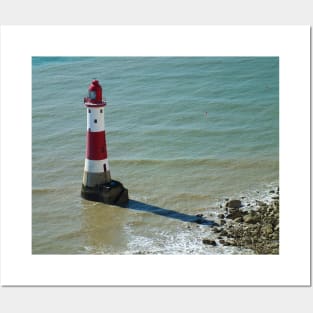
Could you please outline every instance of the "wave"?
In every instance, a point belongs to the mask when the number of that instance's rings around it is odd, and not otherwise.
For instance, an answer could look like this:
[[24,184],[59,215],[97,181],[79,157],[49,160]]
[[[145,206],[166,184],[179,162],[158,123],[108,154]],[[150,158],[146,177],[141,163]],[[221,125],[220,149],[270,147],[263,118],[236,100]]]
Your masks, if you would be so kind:
[[[139,138],[145,136],[161,137],[162,136],[173,136],[174,134],[180,136],[191,136],[191,138],[195,138],[197,136],[203,136],[207,137],[214,136],[236,135],[240,135],[245,132],[254,133],[258,133],[255,129],[246,125],[241,125],[231,126],[220,128],[200,128],[196,120],[195,123],[189,123],[187,128],[185,125],[173,126],[165,126],[161,129],[154,126],[145,126],[144,130],[139,127],[134,127],[127,129],[111,129],[109,132],[111,136],[116,136],[123,137],[131,135],[133,136],[137,135]],[[187,117],[181,116],[180,119],[189,118],[191,117]],[[219,117],[213,117],[216,119]]]
[[140,165],[145,166],[173,166],[177,167],[182,166],[198,166],[231,167],[240,168],[262,166],[278,166],[279,162],[278,160],[268,159],[249,159],[251,160],[243,159],[224,159],[196,158],[192,159],[188,158],[174,158],[172,159],[110,159],[110,163],[118,165],[126,166],[127,165],[136,166]]
[[53,188],[33,188],[32,191],[33,194],[43,194],[55,192],[59,189]]

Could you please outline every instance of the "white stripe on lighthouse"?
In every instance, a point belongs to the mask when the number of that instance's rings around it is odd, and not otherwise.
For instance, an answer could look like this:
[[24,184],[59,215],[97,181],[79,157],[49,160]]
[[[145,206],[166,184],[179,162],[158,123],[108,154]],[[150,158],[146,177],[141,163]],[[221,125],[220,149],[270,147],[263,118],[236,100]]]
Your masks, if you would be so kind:
[[87,107],[87,131],[95,132],[104,131],[105,127],[104,122],[104,111],[103,107],[94,107],[96,108]]
[[104,164],[106,167],[106,171],[109,171],[109,164],[108,159],[100,160],[93,160],[85,159],[85,165],[84,169],[86,172],[95,173],[100,173],[104,172]]

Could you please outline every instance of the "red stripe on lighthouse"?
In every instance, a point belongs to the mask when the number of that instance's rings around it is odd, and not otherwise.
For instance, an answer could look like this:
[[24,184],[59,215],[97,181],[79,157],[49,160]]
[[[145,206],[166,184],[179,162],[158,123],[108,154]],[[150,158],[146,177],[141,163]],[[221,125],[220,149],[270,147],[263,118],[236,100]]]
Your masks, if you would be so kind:
[[88,131],[86,135],[86,158],[90,160],[102,160],[107,158],[106,139],[105,135],[105,131],[97,132],[92,132]]

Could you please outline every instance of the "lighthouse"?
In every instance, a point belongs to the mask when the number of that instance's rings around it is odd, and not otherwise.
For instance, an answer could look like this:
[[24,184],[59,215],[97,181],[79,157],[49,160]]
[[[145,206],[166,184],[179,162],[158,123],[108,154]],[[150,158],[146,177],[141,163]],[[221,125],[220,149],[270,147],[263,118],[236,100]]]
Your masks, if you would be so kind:
[[88,97],[84,97],[84,103],[87,110],[86,150],[85,157],[85,162],[81,195],[84,199],[112,204],[121,205],[128,201],[128,190],[118,181],[111,179],[110,169],[108,159],[104,119],[104,107],[106,106],[106,102],[102,97],[102,88],[98,80],[93,80],[88,89]]

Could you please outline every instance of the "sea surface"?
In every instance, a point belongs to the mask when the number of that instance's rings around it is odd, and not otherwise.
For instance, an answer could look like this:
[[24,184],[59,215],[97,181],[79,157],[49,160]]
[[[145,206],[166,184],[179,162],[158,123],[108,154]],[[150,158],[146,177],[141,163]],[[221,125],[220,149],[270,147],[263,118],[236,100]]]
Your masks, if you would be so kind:
[[[244,198],[246,202],[266,198],[269,190],[278,186],[279,178],[279,57],[45,57],[32,57],[32,254],[249,254],[253,252],[238,248],[219,245],[215,247],[204,245],[201,239],[210,237],[215,216],[225,198]],[[85,154],[86,110],[83,104],[90,82],[95,78],[100,81],[107,104],[105,108],[105,122],[109,163],[112,178],[121,181],[129,191],[130,201],[127,207],[117,207],[85,200],[80,197]],[[198,224],[196,214],[203,214],[206,223]]]

